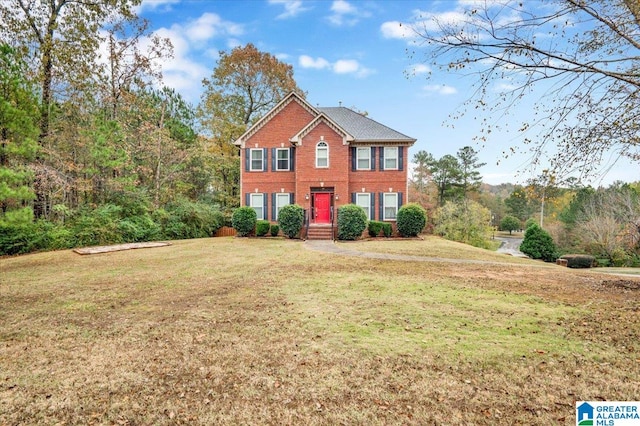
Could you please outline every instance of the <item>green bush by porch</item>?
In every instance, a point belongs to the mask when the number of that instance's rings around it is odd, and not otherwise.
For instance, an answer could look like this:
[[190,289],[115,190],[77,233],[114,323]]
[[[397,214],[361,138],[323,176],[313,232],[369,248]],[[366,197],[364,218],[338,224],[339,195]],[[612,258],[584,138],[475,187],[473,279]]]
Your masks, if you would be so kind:
[[361,207],[353,204],[342,205],[338,210],[338,240],[354,240],[360,237],[367,227],[367,216],[365,211]]

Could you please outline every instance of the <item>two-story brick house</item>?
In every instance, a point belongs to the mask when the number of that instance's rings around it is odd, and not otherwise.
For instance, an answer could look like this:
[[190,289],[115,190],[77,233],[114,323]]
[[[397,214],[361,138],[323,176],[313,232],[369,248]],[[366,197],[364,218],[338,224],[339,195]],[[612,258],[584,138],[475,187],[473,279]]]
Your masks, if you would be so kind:
[[[315,108],[296,93],[291,93],[242,135],[235,143],[241,150],[241,205],[254,207],[259,219],[277,222],[279,209],[288,204],[296,203],[306,210],[310,228],[308,237],[330,237],[338,206],[350,203],[360,205],[367,213],[369,219],[394,222],[398,208],[406,202],[407,182],[408,148],[417,141],[346,107]],[[328,228],[329,232],[325,234],[317,231]]]

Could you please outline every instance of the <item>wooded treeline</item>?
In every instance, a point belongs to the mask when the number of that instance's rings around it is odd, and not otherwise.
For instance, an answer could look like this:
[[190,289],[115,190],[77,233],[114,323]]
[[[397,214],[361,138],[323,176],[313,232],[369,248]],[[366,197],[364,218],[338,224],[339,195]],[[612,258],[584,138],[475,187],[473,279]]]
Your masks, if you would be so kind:
[[103,0],[92,2],[8,0],[0,4],[0,254],[25,252],[41,248],[60,248],[103,243],[211,235],[228,217],[239,201],[239,156],[232,143],[250,125],[289,92],[297,89],[291,67],[249,45],[222,53],[210,79],[205,80],[202,102],[195,106],[185,101],[180,94],[162,85],[162,60],[172,56],[171,40],[152,35],[148,23],[133,12],[140,0]]
[[640,182],[627,183],[616,182],[606,187],[595,188],[582,185],[573,177],[560,182],[548,171],[522,185],[505,184],[493,186],[482,183],[479,168],[484,165],[477,160],[477,151],[468,146],[459,150],[455,156],[448,154],[438,159],[428,152],[420,151],[414,154],[412,174],[409,185],[409,198],[420,203],[428,211],[429,225],[433,232],[449,239],[487,248],[491,248],[491,240],[497,229],[510,232],[525,230],[532,221],[552,238],[558,254],[577,253],[593,255],[601,264],[619,266],[640,266]]

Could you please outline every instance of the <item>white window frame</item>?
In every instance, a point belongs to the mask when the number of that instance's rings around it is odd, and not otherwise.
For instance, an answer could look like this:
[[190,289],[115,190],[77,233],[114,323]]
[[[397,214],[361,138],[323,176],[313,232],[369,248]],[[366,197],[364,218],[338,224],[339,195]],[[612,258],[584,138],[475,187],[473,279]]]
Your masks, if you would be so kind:
[[[329,166],[329,148],[328,144],[324,141],[321,141],[317,143],[316,148],[316,168],[328,168]],[[326,152],[326,157],[322,158],[318,155],[322,151]],[[321,159],[325,159],[326,160],[326,164],[325,165],[321,165],[319,164]]]
[[[356,205],[357,205],[364,209],[367,215],[367,220],[371,220],[371,193],[356,193]],[[362,199],[366,199],[366,203],[362,203],[361,200],[364,200]]]
[[[356,147],[356,170],[371,170],[371,147]],[[361,167],[360,161],[366,159],[367,163],[366,167]],[[361,153],[366,154],[361,156]]]
[[[399,151],[398,147],[384,147],[384,170],[398,170],[399,158]],[[393,161],[393,165],[389,166],[389,161]],[[389,155],[390,152],[393,155]]]
[[[289,171],[290,169],[290,153],[289,148],[277,148],[276,151],[276,170],[279,171]],[[280,166],[280,162],[282,161],[286,161],[286,167],[282,168]],[[280,158],[281,152],[282,152],[286,153],[285,158]]]
[[[397,219],[398,205],[398,193],[393,192],[391,193],[384,193],[383,200],[383,221],[394,221]],[[387,209],[393,209],[393,217],[390,216]]]
[[273,220],[277,221],[279,217],[279,212],[281,208],[292,203],[290,202],[291,198],[289,193],[277,193],[275,198],[276,204],[276,216]]
[[[250,171],[263,171],[264,169],[264,160],[265,162],[264,154],[264,150],[261,148],[251,148],[249,152],[250,154]],[[256,159],[254,159],[254,152],[259,152],[260,158],[260,167],[258,168],[254,167],[254,161],[259,161]]]
[[[264,220],[265,217],[264,212],[264,200],[265,194],[261,193],[250,193],[250,205],[256,212],[257,220]],[[255,205],[259,199],[259,205]]]

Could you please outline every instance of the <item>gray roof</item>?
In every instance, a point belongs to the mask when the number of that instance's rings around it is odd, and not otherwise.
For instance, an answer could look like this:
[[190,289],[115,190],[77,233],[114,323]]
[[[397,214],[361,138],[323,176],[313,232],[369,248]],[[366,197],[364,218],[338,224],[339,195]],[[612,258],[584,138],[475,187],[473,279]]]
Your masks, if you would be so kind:
[[409,137],[382,124],[350,109],[345,107],[318,107],[317,110],[323,113],[344,130],[354,137],[356,142],[373,142],[377,141],[381,142],[386,141],[413,143],[416,139]]

